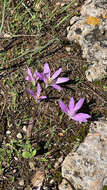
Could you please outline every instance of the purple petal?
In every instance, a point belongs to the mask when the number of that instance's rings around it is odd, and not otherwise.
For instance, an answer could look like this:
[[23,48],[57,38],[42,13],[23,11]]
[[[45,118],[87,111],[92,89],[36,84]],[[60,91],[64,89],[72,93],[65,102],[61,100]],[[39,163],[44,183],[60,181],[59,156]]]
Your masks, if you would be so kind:
[[87,119],[91,118],[91,116],[87,114],[81,113],[76,114],[75,116],[71,117],[73,120],[81,122],[87,122]]
[[29,67],[27,65],[27,72],[29,76],[32,76],[32,73]]
[[40,190],[41,187],[39,187],[35,190]]
[[38,73],[38,75],[39,79],[44,81],[46,84],[46,82],[48,78],[48,74],[47,73],[43,74],[45,73]]
[[48,63],[45,63],[44,68],[44,72],[42,73],[49,75],[46,77],[50,77],[50,69]]
[[38,73],[38,76],[40,80],[44,80],[44,74],[42,73]]
[[30,81],[30,77],[28,76],[27,75],[26,80]]
[[40,96],[41,88],[40,84],[38,82],[37,87],[37,96]]
[[64,83],[65,82],[69,81],[69,78],[61,77],[62,78],[59,77],[56,82],[56,84]]
[[37,81],[39,78],[39,74],[36,70],[36,72],[34,72],[33,76]]
[[60,107],[64,113],[68,113],[68,109],[66,105],[61,101],[58,101]]
[[49,79],[50,79],[49,74],[47,73],[45,73],[43,77],[43,81],[47,84]]
[[59,68],[52,76],[51,78],[54,79],[58,77],[62,70],[62,68]]
[[46,99],[48,97],[44,96],[40,96],[39,99]]
[[34,100],[36,98],[35,93],[30,89],[27,90],[29,94],[33,96]]
[[28,74],[26,78],[26,80],[31,81],[29,82],[34,82],[35,80],[32,75],[32,73],[28,66],[27,67],[27,74]]
[[70,100],[69,105],[69,109],[71,114],[74,114],[74,99],[73,96]]
[[61,90],[61,87],[59,85],[55,84],[51,85],[51,86],[59,91]]
[[84,102],[85,98],[81,98],[76,104],[74,108],[74,111],[77,112],[82,106]]

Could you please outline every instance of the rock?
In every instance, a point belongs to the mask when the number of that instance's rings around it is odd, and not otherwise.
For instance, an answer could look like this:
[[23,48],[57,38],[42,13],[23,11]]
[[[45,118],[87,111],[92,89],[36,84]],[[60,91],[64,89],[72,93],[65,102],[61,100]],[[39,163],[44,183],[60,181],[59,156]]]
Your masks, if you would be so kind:
[[68,53],[70,54],[71,48],[70,46],[66,46],[65,48]]
[[82,56],[87,59],[89,67],[87,71],[86,72],[86,76],[89,81],[93,81],[97,79],[100,79],[107,75],[107,11],[105,7],[107,7],[107,1],[105,0],[87,0],[81,9],[81,16],[79,17],[74,16],[70,21],[70,25],[67,29],[68,34],[67,37],[70,42],[74,41],[79,42],[80,45],[83,51],[83,55]]
[[85,139],[83,143],[81,143],[79,147],[75,153],[71,153],[67,156],[63,162],[62,167],[62,176],[68,180],[73,186],[76,190],[80,189],[85,190],[102,190],[105,185],[106,187],[107,183],[107,121],[98,121],[91,124],[89,133]]
[[67,181],[68,180],[63,179],[61,184],[58,186],[59,190],[73,190],[71,186]]
[[27,127],[25,126],[23,126],[22,130],[24,130],[22,131],[26,133],[27,129]]
[[20,133],[18,133],[17,136],[18,139],[22,139],[22,134]]
[[6,133],[8,135],[12,134],[11,133],[11,131],[7,130]]
[[35,187],[40,187],[42,184],[44,180],[45,176],[45,175],[44,171],[39,170],[37,171],[36,172],[33,176],[31,180],[32,185]]
[[20,186],[24,186],[24,179],[20,179],[19,184]]
[[13,158],[17,161],[18,161],[18,158],[16,157]]
[[51,184],[49,185],[53,185],[55,182],[52,178],[49,183]]

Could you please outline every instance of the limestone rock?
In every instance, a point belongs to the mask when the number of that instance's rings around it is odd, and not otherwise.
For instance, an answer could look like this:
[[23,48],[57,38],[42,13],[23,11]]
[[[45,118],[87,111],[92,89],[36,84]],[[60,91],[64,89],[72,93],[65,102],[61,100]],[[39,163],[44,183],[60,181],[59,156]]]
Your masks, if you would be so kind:
[[[85,139],[83,143],[81,143],[79,147],[75,153],[71,153],[67,156],[63,162],[62,167],[62,176],[68,180],[73,186],[77,190],[81,189],[84,190],[102,190],[103,187],[107,185],[107,121],[98,121],[91,124],[89,133]],[[65,190],[67,190],[66,187]]]
[[79,42],[80,45],[83,51],[83,57],[86,58],[89,63],[89,68],[86,72],[86,76],[89,81],[94,81],[94,80],[103,78],[106,74],[107,76],[107,8],[106,10],[107,4],[107,0],[87,0],[85,4],[82,6],[81,11],[81,16],[79,17],[74,16],[70,21],[70,25],[67,29],[68,34],[67,37],[70,42],[74,41]]

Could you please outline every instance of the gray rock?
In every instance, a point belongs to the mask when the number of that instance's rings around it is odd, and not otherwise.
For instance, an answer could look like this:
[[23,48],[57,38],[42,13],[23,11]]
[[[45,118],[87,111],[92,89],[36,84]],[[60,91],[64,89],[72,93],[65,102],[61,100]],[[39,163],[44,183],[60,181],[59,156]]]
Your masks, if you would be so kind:
[[[71,153],[67,156],[63,162],[62,167],[62,176],[68,180],[73,186],[77,190],[102,190],[103,187],[107,185],[107,121],[98,121],[91,124],[89,133],[85,139],[86,140],[82,143],[81,143],[79,147],[75,153]],[[65,190],[67,190],[66,187]]]
[[87,59],[89,67],[89,68],[86,72],[86,76],[89,81],[94,81],[94,80],[103,78],[106,74],[107,76],[107,9],[106,11],[107,4],[107,0],[87,0],[85,4],[82,7],[81,12],[81,16],[79,17],[74,16],[70,21],[70,25],[67,29],[68,34],[67,37],[70,42],[74,41],[79,42],[80,45],[83,51],[83,55],[82,56]]

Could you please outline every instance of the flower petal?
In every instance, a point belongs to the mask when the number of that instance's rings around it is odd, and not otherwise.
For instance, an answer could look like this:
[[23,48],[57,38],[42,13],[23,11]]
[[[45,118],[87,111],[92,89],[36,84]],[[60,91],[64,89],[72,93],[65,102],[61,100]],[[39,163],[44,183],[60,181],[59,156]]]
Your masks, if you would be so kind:
[[39,99],[46,99],[48,97],[44,96],[40,96]]
[[27,74],[28,74],[26,78],[26,80],[31,81],[29,82],[34,82],[35,80],[32,75],[32,73],[29,67],[27,65]]
[[32,73],[29,67],[27,66],[26,65],[27,69],[27,72],[29,76],[32,76]]
[[39,80],[44,80],[44,74],[42,73],[38,73]]
[[59,100],[61,101],[58,101],[60,107],[64,113],[68,113],[68,109],[67,106],[62,102],[64,101]]
[[82,106],[84,102],[85,98],[81,98],[76,104],[74,108],[74,111],[77,112]]
[[50,64],[46,63],[44,65],[44,72],[42,73],[49,75],[46,77],[50,77],[50,70],[49,65]]
[[32,95],[35,100],[36,98],[35,93],[30,89],[27,90],[30,95]]
[[39,74],[36,70],[36,72],[34,72],[33,76],[37,81],[39,78]]
[[38,82],[37,87],[37,96],[40,96],[41,88],[40,84]]
[[73,120],[81,122],[87,122],[87,119],[91,118],[91,116],[87,114],[81,113],[76,114],[75,116],[71,117]]
[[40,190],[40,187],[39,187],[35,190]]
[[51,85],[51,86],[59,91],[61,90],[61,87],[59,85],[55,84]]
[[69,78],[63,77],[59,77],[56,82],[56,84],[64,83],[65,82],[69,81]]
[[70,100],[69,105],[69,109],[71,114],[74,114],[74,99],[73,96]]
[[59,68],[52,76],[51,78],[54,80],[54,79],[58,77],[62,70],[62,68]]

